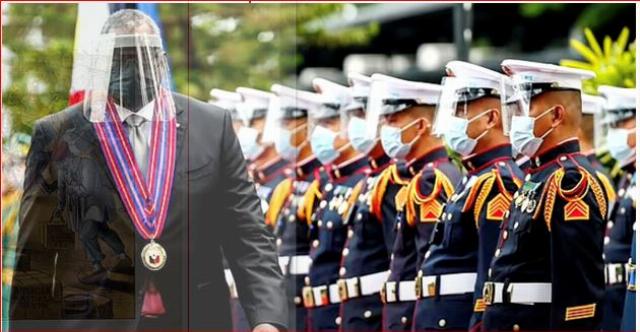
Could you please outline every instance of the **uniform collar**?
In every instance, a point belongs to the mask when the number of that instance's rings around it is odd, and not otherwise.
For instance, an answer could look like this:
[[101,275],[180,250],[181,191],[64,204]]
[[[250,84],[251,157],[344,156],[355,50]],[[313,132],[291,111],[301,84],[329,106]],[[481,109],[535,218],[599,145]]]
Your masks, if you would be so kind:
[[561,142],[561,143],[542,152],[536,156],[532,158],[532,164],[533,168],[538,168],[549,162],[554,160],[563,155],[577,153],[579,153],[580,149],[579,142],[576,138],[572,138]]
[[286,171],[289,163],[288,161],[282,158],[279,158],[272,162],[271,162],[259,169],[254,169],[254,178],[262,182],[267,182],[272,179],[277,175]]
[[511,144],[507,143],[492,147],[490,149],[479,152],[465,158],[462,162],[466,169],[470,172],[476,172],[481,170],[499,161],[504,160],[510,160],[512,157],[512,151]]
[[308,158],[308,159],[297,164],[295,168],[296,176],[299,178],[303,178],[307,177],[322,166],[321,162],[317,159],[318,158],[313,157]]
[[447,159],[448,155],[444,146],[439,146],[427,152],[421,156],[407,162],[404,167],[409,176],[413,176],[420,172],[427,164],[433,163],[440,160]]
[[372,172],[377,172],[385,168],[390,164],[391,160],[391,158],[384,153],[382,155],[377,158],[370,157],[368,158],[369,166],[370,167]]
[[357,173],[365,172],[369,170],[369,162],[367,156],[360,156],[348,161],[347,161],[339,165],[333,165],[329,166],[330,170],[331,177],[335,180],[353,175]]

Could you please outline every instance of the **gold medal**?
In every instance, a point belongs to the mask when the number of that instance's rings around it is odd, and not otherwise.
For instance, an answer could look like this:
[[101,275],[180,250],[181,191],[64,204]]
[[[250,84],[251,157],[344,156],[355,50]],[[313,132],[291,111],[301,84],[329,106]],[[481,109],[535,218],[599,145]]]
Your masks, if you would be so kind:
[[152,271],[157,271],[162,269],[166,263],[167,255],[165,249],[159,244],[153,240],[152,240],[142,248],[141,255],[142,261],[144,266],[148,269]]

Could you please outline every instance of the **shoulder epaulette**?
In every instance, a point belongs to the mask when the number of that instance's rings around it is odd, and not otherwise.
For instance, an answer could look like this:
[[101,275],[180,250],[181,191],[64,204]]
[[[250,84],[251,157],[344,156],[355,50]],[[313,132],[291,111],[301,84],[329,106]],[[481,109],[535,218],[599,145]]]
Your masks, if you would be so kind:
[[607,200],[604,192],[598,181],[587,171],[581,167],[573,169],[580,174],[580,180],[571,188],[562,188],[562,181],[566,173],[565,168],[560,168],[551,175],[545,185],[541,196],[540,203],[544,201],[544,205],[539,203],[534,214],[534,219],[542,212],[546,224],[549,231],[551,230],[551,222],[556,198],[559,197],[566,202],[564,209],[564,220],[570,221],[589,220],[589,205],[583,200],[590,190],[593,192],[600,214],[603,219],[607,217]]
[[449,198],[453,193],[455,189],[449,178],[441,171],[437,169],[433,169],[432,173],[434,178],[431,193],[425,193],[421,191],[421,182],[426,180],[423,178],[425,170],[413,177],[407,188],[407,200],[406,209],[407,221],[410,225],[414,225],[418,212],[415,207],[419,208],[419,218],[421,222],[437,222],[445,205],[439,199],[440,194],[444,192],[445,200]]
[[348,207],[344,213],[342,214],[343,220],[347,220],[347,219],[353,208],[358,198],[362,191],[362,189],[366,181],[367,180],[362,180],[357,183],[354,187],[348,199],[347,200]]
[[271,226],[275,226],[279,214],[283,206],[284,206],[292,191],[293,185],[293,180],[290,178],[286,178],[277,185],[272,193],[268,208],[265,215],[265,223]]
[[316,179],[310,185],[302,199],[302,203],[298,207],[297,214],[297,218],[306,220],[309,225],[311,222],[311,217],[313,213],[314,207],[316,201],[322,198],[322,194],[320,191],[320,180]]
[[[486,202],[486,220],[501,221],[509,208],[513,197],[512,193],[507,190],[499,169],[494,168],[490,171],[480,176],[473,185],[463,207],[463,212],[468,211],[473,207],[473,215],[476,226],[478,229],[481,214]],[[498,193],[487,202],[491,192],[495,184],[497,184]],[[509,174],[510,177],[516,186],[520,187],[522,183],[518,178]]]
[[616,198],[616,192],[608,177],[604,174],[598,171],[596,171],[596,175],[602,184],[609,202],[614,202]]
[[369,205],[370,207],[370,211],[378,220],[382,220],[382,204],[387,187],[393,176],[393,173],[397,173],[397,165],[394,164],[388,167],[383,171],[380,174],[376,180],[371,192]]

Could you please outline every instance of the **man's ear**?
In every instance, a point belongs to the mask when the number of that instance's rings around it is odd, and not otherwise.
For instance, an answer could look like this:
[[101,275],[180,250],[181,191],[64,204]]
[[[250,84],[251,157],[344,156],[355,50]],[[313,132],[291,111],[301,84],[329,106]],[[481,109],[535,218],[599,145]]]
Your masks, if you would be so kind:
[[423,117],[422,117],[417,120],[416,127],[418,135],[422,135],[426,133],[429,133],[431,129],[431,123],[427,118]]
[[493,108],[488,112],[487,129],[491,129],[499,125],[500,119],[500,110],[495,108]]
[[553,105],[553,110],[551,111],[552,115],[552,127],[556,127],[560,125],[564,120],[567,116],[566,112],[567,112],[566,108],[562,104],[558,104],[554,106]]

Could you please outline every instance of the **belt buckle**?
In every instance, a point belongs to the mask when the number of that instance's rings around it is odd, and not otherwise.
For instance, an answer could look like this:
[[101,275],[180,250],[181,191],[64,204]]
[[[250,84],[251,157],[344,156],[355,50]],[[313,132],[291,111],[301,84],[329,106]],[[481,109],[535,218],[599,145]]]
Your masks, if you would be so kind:
[[434,280],[427,283],[427,296],[431,297],[435,297],[436,295],[436,281],[434,278]]
[[485,305],[491,305],[493,302],[494,298],[495,286],[493,282],[485,282],[483,290],[483,299],[485,303]]
[[310,308],[314,307],[314,298],[313,294],[312,287],[308,286],[304,286],[302,290],[303,299],[303,303],[306,308]]
[[339,279],[337,282],[338,290],[340,299],[343,301],[347,300],[349,297],[347,283],[346,279]]
[[419,273],[415,280],[415,290],[416,298],[421,298],[422,292],[422,273]]
[[399,301],[398,296],[398,283],[394,281],[393,282],[389,282],[385,284],[385,297],[386,303],[391,303]]
[[330,304],[329,287],[325,285],[321,286],[319,286],[320,297],[320,301],[319,301],[322,306],[328,305]]
[[381,287],[380,291],[379,295],[380,294],[381,301],[384,305],[385,304],[387,303],[386,298],[387,293],[386,292],[387,285],[386,283],[382,286],[384,287]]

